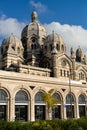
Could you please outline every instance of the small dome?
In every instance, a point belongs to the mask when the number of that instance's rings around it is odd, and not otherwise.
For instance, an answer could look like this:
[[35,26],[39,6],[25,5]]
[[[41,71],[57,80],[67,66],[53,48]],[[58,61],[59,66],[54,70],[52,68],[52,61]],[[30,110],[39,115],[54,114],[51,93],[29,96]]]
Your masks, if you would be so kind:
[[56,33],[52,34],[51,34],[47,36],[46,41],[46,42],[53,43],[53,41],[55,45],[57,42],[61,44],[65,44],[64,43],[61,36]]
[[53,33],[49,35],[46,37],[45,43],[45,47],[46,46],[50,48],[50,45],[52,49],[51,50],[55,47],[58,52],[65,52],[66,51],[66,47],[64,42],[63,41],[62,37],[56,33]]
[[2,45],[3,45],[16,44],[14,45],[18,44],[16,45],[19,46],[17,45],[22,46],[22,44],[21,40],[12,34],[10,36],[6,38],[2,41]]
[[21,40],[12,34],[11,35],[3,40],[2,43],[1,47],[3,51],[4,52],[9,51],[7,50],[11,49],[15,51],[20,50],[23,54],[23,49],[24,51]]
[[21,38],[25,38],[23,37],[27,38],[31,35],[35,35],[34,34],[39,37],[43,37],[44,38],[45,37],[47,33],[45,27],[38,22],[37,16],[37,12],[33,11],[31,15],[31,18],[32,22],[30,24],[26,25],[22,31],[21,36]]

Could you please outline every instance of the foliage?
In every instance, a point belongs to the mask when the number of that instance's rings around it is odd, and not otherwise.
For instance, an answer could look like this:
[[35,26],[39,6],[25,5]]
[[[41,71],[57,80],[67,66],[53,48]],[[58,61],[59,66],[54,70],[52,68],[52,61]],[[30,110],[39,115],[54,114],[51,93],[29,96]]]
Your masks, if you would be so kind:
[[53,108],[57,106],[55,105],[58,104],[58,99],[54,98],[52,95],[54,91],[54,89],[52,89],[47,92],[49,93],[44,92],[46,93],[44,93],[42,99],[43,97],[43,101],[45,101],[48,108],[49,110],[49,108]]
[[0,121],[0,130],[87,130],[87,118],[81,118],[79,119],[75,119],[59,120],[45,120],[41,121],[29,122],[10,122]]
[[54,89],[52,89],[48,91],[48,93],[45,92],[45,94],[44,92],[42,98],[43,100],[46,104],[48,111],[48,119],[51,120],[52,118],[52,114],[51,113],[53,108],[56,107],[57,107],[58,101],[58,99],[54,98],[52,95],[54,91]]

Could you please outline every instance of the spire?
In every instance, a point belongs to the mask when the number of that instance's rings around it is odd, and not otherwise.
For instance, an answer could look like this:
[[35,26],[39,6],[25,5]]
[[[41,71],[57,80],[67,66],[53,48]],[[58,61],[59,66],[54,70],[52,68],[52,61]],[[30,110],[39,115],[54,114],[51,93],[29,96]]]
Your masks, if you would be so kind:
[[31,15],[31,18],[32,22],[33,22],[37,21],[38,17],[38,15],[36,11],[35,12],[35,7],[33,7],[33,11]]
[[71,47],[70,52],[71,52],[71,56],[73,56],[75,54],[74,49],[75,48]]
[[74,48],[72,46],[70,50],[71,56],[71,57],[74,61],[75,59],[75,55]]
[[53,39],[52,37],[53,41],[53,48],[55,48],[54,39],[54,30],[52,31],[52,35]]
[[53,44],[54,42],[54,30],[52,31],[53,39]]

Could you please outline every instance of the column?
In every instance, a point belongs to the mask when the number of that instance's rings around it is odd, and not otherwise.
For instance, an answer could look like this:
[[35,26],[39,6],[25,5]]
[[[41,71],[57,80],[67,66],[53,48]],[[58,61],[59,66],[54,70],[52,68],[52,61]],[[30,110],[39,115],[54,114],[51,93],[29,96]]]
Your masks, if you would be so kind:
[[31,101],[30,110],[30,119],[31,121],[35,121],[35,108],[34,99],[32,97]]
[[76,108],[75,112],[76,114],[75,118],[79,118],[79,109],[78,102],[78,98],[76,98],[76,107],[74,108]]
[[7,100],[6,107],[7,121],[11,120],[8,118],[10,118],[9,115],[9,111],[10,113],[9,108],[9,99],[5,99]]
[[63,114],[64,112],[63,117],[65,119],[67,119],[66,114],[66,103],[64,99],[63,104],[64,102],[63,107]]
[[15,104],[13,98],[10,98],[9,101],[9,120],[11,121],[15,121],[15,112],[14,107],[15,109]]

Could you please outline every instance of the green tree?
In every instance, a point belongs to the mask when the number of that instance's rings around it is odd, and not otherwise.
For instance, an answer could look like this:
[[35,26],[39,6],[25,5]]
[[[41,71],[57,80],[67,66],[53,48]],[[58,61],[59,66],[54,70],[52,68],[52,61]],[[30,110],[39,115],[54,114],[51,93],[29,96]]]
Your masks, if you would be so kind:
[[52,95],[54,91],[54,89],[52,89],[47,92],[43,93],[43,94],[42,98],[45,103],[46,103],[48,116],[48,120],[52,120],[52,109],[59,106],[57,105],[58,103],[58,99],[54,98]]

